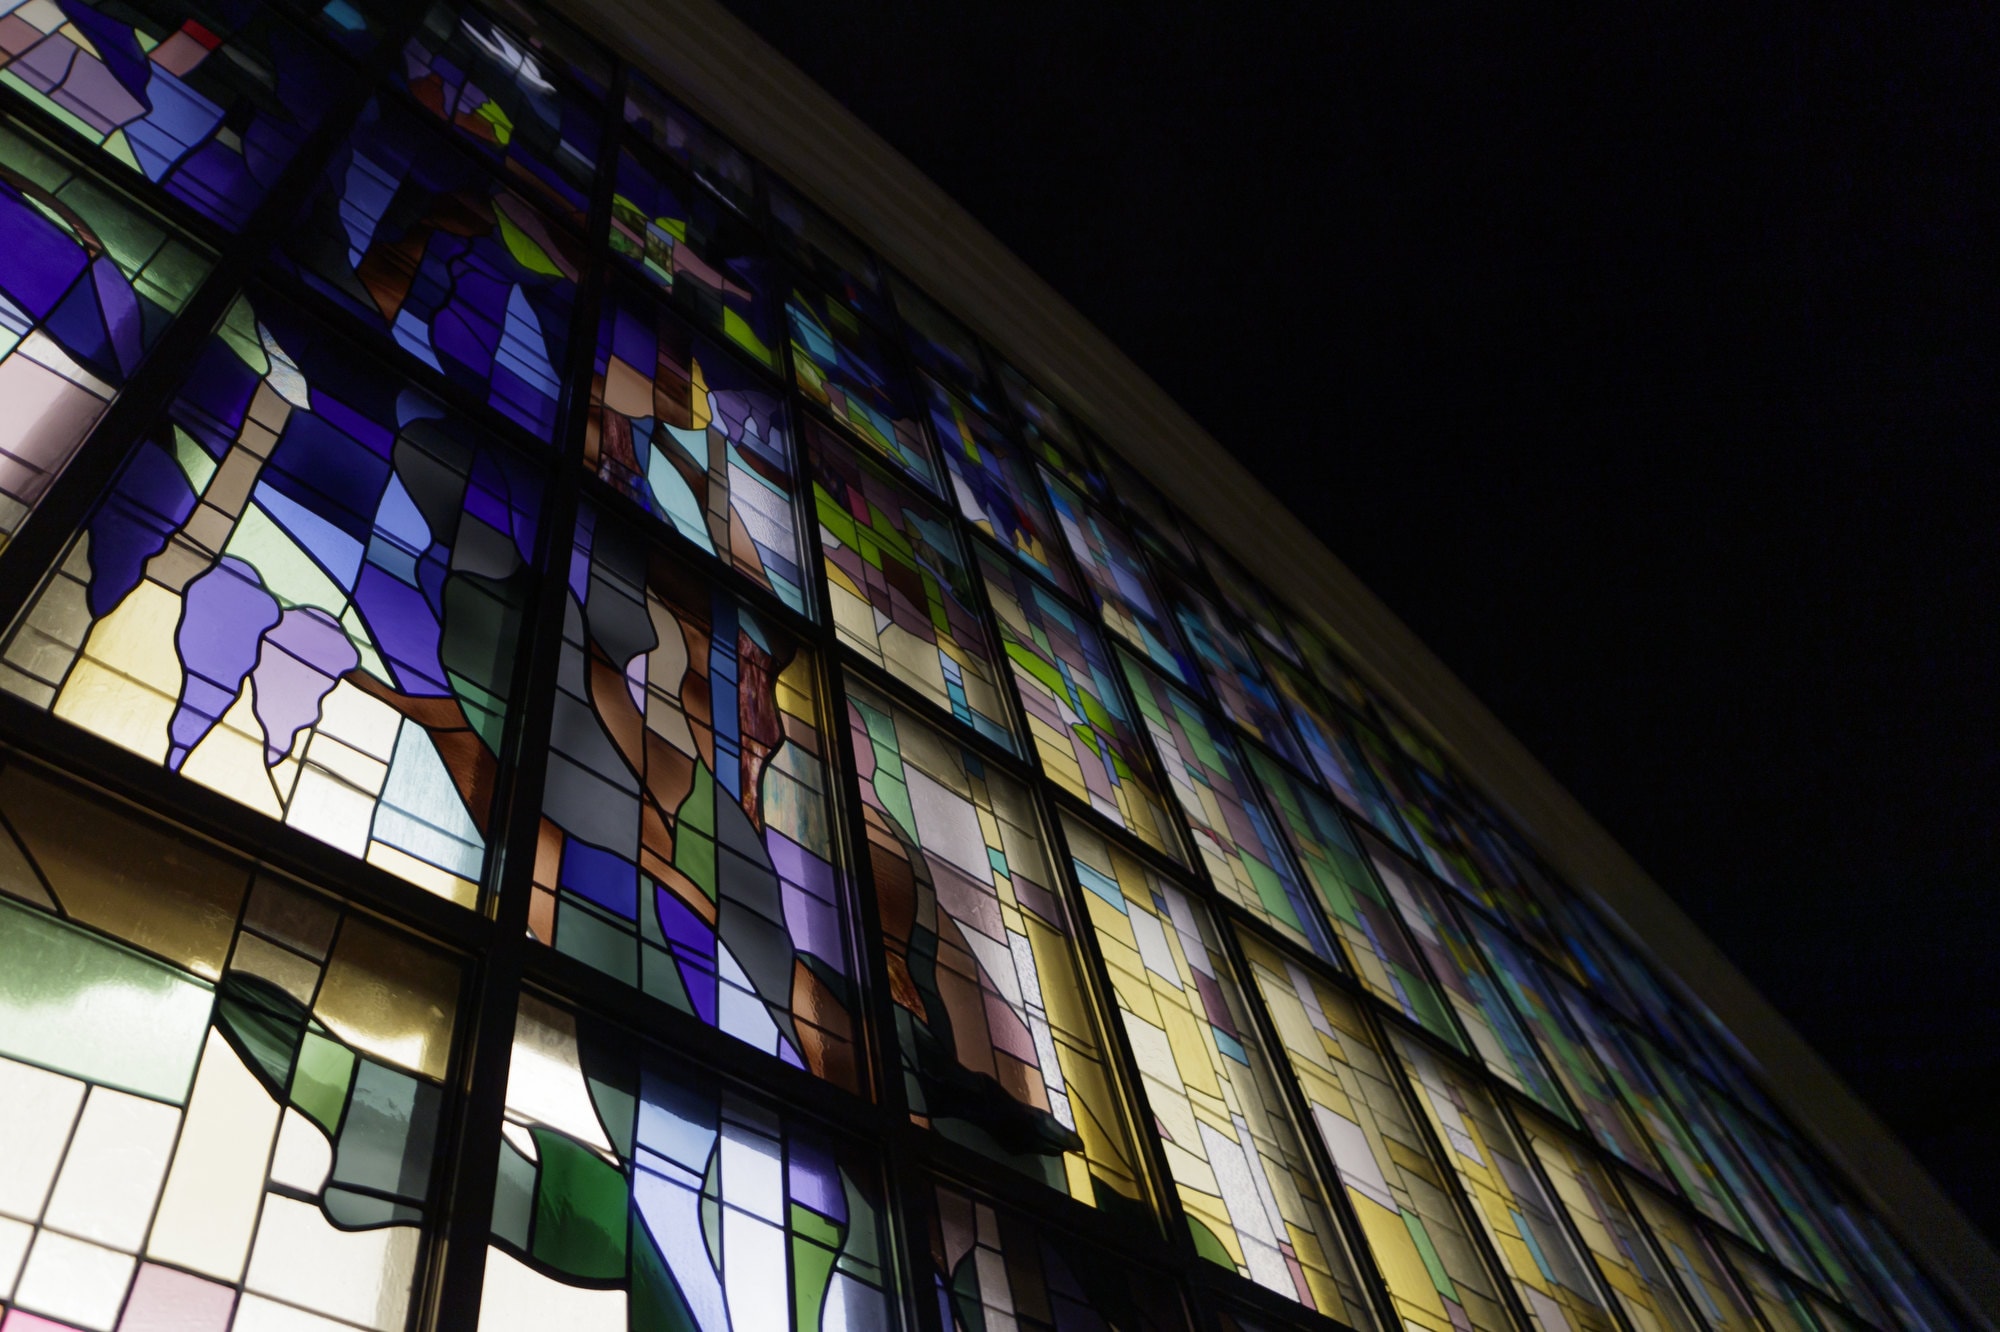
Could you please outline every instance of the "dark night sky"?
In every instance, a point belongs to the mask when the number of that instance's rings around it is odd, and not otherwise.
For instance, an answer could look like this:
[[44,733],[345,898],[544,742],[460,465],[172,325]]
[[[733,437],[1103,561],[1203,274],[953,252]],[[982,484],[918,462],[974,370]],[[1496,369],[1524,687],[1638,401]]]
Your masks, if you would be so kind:
[[912,5],[864,0],[730,0],[738,13],[925,171],[1070,299],[1281,496],[1345,559],[1636,856],[1922,1158],[1988,1234],[2000,1235],[2000,1152],[1990,1086],[2000,1085],[1996,801],[2000,794],[1996,397],[2000,397],[1995,147],[2000,118],[2000,20],[1971,8],[1668,5],[1544,6],[1530,15],[1314,3]]

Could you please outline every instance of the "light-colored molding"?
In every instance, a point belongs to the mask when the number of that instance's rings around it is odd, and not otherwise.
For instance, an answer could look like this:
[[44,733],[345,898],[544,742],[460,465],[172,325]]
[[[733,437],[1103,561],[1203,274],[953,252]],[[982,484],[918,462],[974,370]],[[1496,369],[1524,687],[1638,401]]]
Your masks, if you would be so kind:
[[1421,721],[1540,845],[1551,863],[1610,907],[1636,941],[1715,1011],[1763,1068],[1774,1095],[1870,1193],[1918,1250],[1995,1326],[2000,1326],[2000,1258],[1893,1136],[1655,883],[1418,639],[1225,449],[1063,298],[900,154],[713,0],[555,0],[555,5],[639,65],[859,235],[1080,415],[1275,591],[1334,631],[1373,683]]

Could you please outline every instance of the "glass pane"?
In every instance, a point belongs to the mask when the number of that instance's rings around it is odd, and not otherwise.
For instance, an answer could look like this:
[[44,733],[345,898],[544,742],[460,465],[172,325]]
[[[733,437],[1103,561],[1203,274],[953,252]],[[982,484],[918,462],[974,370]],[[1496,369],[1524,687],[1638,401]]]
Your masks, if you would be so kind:
[[607,292],[598,338],[584,461],[596,474],[710,556],[726,562],[802,613],[808,608],[795,503],[793,450],[780,395],[769,384],[648,299],[615,286]]
[[598,156],[600,113],[589,99],[569,89],[566,73],[516,34],[469,7],[441,1],[430,5],[418,29],[406,43],[392,80],[427,110],[505,169],[506,174],[538,191],[561,214],[581,226],[587,212]]
[[1107,493],[1107,484],[1086,454],[1081,435],[1066,412],[1047,395],[1010,366],[1002,365],[999,372],[1002,387],[1024,426],[1024,435],[1034,458],[1052,468],[1094,499],[1101,501]]
[[1141,1193],[1109,1071],[1104,1062],[1075,962],[1070,928],[1029,792],[874,692],[849,682],[847,708],[905,1084],[913,1119],[1086,1203],[1138,1207]]
[[921,378],[928,397],[932,426],[943,453],[961,515],[1071,596],[1077,595],[1074,580],[1060,554],[1054,519],[1042,498],[1034,471],[1023,462],[1014,446],[991,423],[927,376]]
[[[43,909],[0,896],[0,1131],[9,1149],[0,1173],[0,1229],[19,1244],[10,1320],[41,1327],[224,1327],[231,1309],[281,1305],[387,1332],[410,1325],[461,969],[443,954],[322,898],[13,765],[0,774],[0,812],[20,840],[0,828],[0,849],[29,875],[3,885]],[[152,899],[131,933],[104,905],[115,895]]]
[[1273,689],[1266,682],[1248,648],[1224,620],[1213,602],[1169,571],[1160,578],[1184,642],[1188,644],[1228,718],[1295,766],[1304,766],[1307,760],[1286,722]]
[[1206,910],[1181,889],[1072,819],[1063,820],[1072,863],[1114,987],[1121,1018],[1196,1248],[1204,1258],[1319,1312],[1364,1330],[1375,1325],[1262,1049],[1243,1017],[1245,1011]]
[[1071,554],[1089,584],[1092,599],[1105,626],[1182,684],[1199,687],[1199,676],[1191,658],[1185,653],[1167,620],[1165,607],[1135,546],[1094,506],[1086,506],[1074,490],[1043,468],[1056,516]]
[[628,71],[624,116],[626,124],[702,182],[738,212],[749,216],[753,211],[757,194],[755,169],[749,159],[636,71]]
[[997,655],[978,609],[972,573],[948,515],[864,461],[816,424],[808,421],[806,433],[815,473],[814,490],[831,616],[841,640],[876,668],[884,670],[992,741],[1018,752],[1005,719]]
[[1031,1332],[1185,1332],[1188,1323],[1172,1280],[1134,1270],[1032,1224],[1024,1215],[940,1183],[933,1188],[927,1222],[933,1291],[943,1332],[986,1332],[1005,1327]]
[[548,1332],[552,1329],[647,1332],[676,1328],[827,1332],[895,1327],[887,1266],[890,1258],[879,1177],[860,1154],[728,1088],[676,1055],[528,996],[518,1010],[492,1228],[478,1325],[485,1332]]
[[1204,536],[1198,535],[1196,539],[1202,558],[1230,610],[1247,624],[1267,648],[1274,650],[1295,667],[1306,664],[1284,628],[1284,617],[1274,597],[1232,558]]
[[483,870],[540,495],[530,468],[446,409],[292,315],[283,302],[238,301],[161,420],[150,427],[5,649],[0,684],[67,720],[454,902],[473,905]]
[[1251,972],[1284,1045],[1291,1069],[1312,1109],[1315,1127],[1336,1169],[1405,1329],[1414,1332],[1508,1332],[1515,1327],[1454,1202],[1451,1187],[1430,1152],[1357,1005],[1334,988],[1254,937],[1238,932]]
[[1416,1098],[1437,1136],[1480,1222],[1540,1332],[1611,1332],[1615,1325],[1600,1294],[1522,1150],[1489,1092],[1443,1058],[1416,1041],[1392,1032],[1391,1040]]
[[351,137],[336,153],[286,246],[308,284],[372,326],[387,339],[541,438],[553,440],[581,248],[536,208],[414,116],[378,100],[370,102]]
[[607,94],[612,77],[613,63],[607,53],[536,0],[482,0],[482,4],[510,28],[512,37],[522,45],[522,57],[532,56],[541,69],[555,68],[600,100]]
[[904,324],[912,354],[920,368],[948,384],[952,393],[966,399],[978,412],[997,417],[1003,408],[986,367],[979,340],[941,308],[901,279],[891,278],[895,302]]
[[768,369],[777,369],[775,346],[779,295],[770,265],[754,235],[712,195],[695,184],[648,168],[628,150],[619,155],[609,247],[670,296],[681,312]]
[[1672,1282],[1620,1195],[1615,1182],[1588,1150],[1538,1117],[1523,1115],[1522,1123],[1528,1139],[1604,1282],[1634,1327],[1682,1332],[1696,1332],[1697,1325],[1674,1289]]
[[1367,867],[1351,835],[1332,804],[1253,745],[1247,749],[1250,762],[1307,879],[1314,885],[1352,970],[1374,994],[1446,1040],[1456,1042],[1455,1032],[1442,995],[1426,972],[1384,892]]
[[1690,1217],[1642,1185],[1630,1187],[1635,1205],[1706,1325],[1715,1332],[1756,1332],[1760,1326],[1715,1246]]
[[1125,658],[1125,675],[1207,872],[1219,892],[1302,947],[1330,960],[1335,957],[1269,816],[1264,812],[1230,740],[1184,694]]
[[32,509],[211,268],[210,253],[179,238],[158,221],[78,169],[68,158],[12,124],[0,122],[0,400],[7,408],[0,420],[0,549]]
[[534,936],[774,1056],[853,1090],[859,1083],[843,892],[833,862],[824,755],[810,655],[736,601],[653,551],[621,525],[587,507],[580,516],[573,551],[531,926]]
[[1461,913],[1489,967],[1531,1032],[1574,1106],[1598,1141],[1622,1160],[1664,1184],[1666,1180],[1641,1137],[1639,1127],[1619,1098],[1618,1092],[1563,1011],[1548,982],[1525,949],[1514,942],[1475,910]]
[[895,367],[882,340],[846,307],[796,288],[787,306],[794,373],[799,388],[857,437],[934,492],[940,490],[939,479],[924,442],[907,385]]
[[1369,848],[1374,868],[1427,961],[1478,1055],[1498,1077],[1567,1119],[1562,1097],[1480,958],[1452,915],[1442,895],[1425,878],[1372,841]]
[[1147,525],[1158,544],[1181,569],[1190,571],[1197,565],[1193,547],[1167,502],[1150,481],[1123,459],[1117,452],[1098,442],[1095,452],[1104,468],[1111,490],[1136,517]]
[[1179,860],[1181,852],[1121,681],[1101,639],[1087,619],[1019,568],[982,549],[977,554],[1024,714],[1046,776],[1059,787],[1153,847]]
[[1828,1214],[1849,1242],[1848,1251],[1866,1265],[1875,1280],[1875,1289],[1890,1301],[1890,1309],[1900,1326],[1910,1332],[1949,1332],[1964,1325],[1947,1307],[1928,1277],[1918,1269],[1910,1254],[1874,1214],[1848,1198],[1836,1202],[1829,1200]]
[[0,80],[118,162],[140,173],[204,216],[234,231],[241,228],[318,124],[350,73],[311,37],[266,7],[195,0],[72,0],[62,5],[46,1],[8,6],[6,38],[0,42]]
[[885,328],[893,325],[876,260],[854,236],[812,204],[778,181],[771,179],[768,192],[771,221],[778,240],[805,271],[848,309]]
[[1732,1245],[1728,1249],[1728,1258],[1772,1332],[1821,1332],[1799,1291],[1780,1271],[1760,1258]]
[[1406,853],[1415,854],[1415,848],[1394,809],[1348,731],[1339,711],[1302,675],[1267,653],[1262,659],[1285,705],[1286,710],[1312,761],[1312,765],[1340,801]]

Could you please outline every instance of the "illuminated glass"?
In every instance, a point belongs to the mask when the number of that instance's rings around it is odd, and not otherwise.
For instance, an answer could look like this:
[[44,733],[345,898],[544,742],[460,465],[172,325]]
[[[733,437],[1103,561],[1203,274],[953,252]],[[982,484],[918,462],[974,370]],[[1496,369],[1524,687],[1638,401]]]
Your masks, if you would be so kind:
[[1100,446],[1096,453],[1103,466],[1110,489],[1145,526],[1159,548],[1177,568],[1190,572],[1198,566],[1194,549],[1167,501],[1145,477],[1108,446]]
[[1127,680],[1208,876],[1223,895],[1294,942],[1330,960],[1334,955],[1270,817],[1266,814],[1229,739],[1185,695],[1129,660],[1125,661]]
[[1493,1096],[1449,1062],[1416,1041],[1394,1034],[1390,1037],[1422,1110],[1439,1139],[1480,1223],[1539,1332],[1611,1332],[1615,1325],[1598,1288],[1530,1164],[1532,1159],[1505,1122]]
[[63,719],[450,900],[472,905],[483,871],[540,496],[527,464],[437,403],[293,317],[283,301],[237,302],[163,417],[149,428],[5,648],[0,684]]
[[1728,1246],[1728,1257],[1771,1332],[1823,1332],[1796,1286],[1777,1269],[1765,1261],[1736,1246]]
[[618,155],[609,248],[669,295],[679,312],[767,368],[776,369],[776,329],[779,298],[770,265],[753,235],[709,192],[693,183],[647,166],[629,148]]
[[1249,626],[1266,647],[1275,651],[1294,666],[1302,666],[1306,663],[1285,629],[1282,614],[1275,599],[1231,557],[1205,536],[1197,536],[1196,543],[1204,565],[1210,573],[1230,610]]
[[1314,885],[1351,970],[1371,992],[1448,1042],[1458,1041],[1445,1001],[1420,960],[1392,906],[1337,812],[1323,796],[1253,746],[1247,750],[1252,768],[1307,879]]
[[928,454],[906,384],[894,369],[882,340],[848,308],[796,288],[787,306],[795,380],[800,390],[871,448],[933,491],[940,491],[939,477]]
[[1028,792],[902,709],[850,681],[846,696],[877,911],[881,922],[903,1072],[913,1118],[1086,1203],[1137,1202],[1141,1190],[1075,962],[1068,917]]
[[740,214],[751,215],[758,196],[756,170],[748,158],[637,71],[628,71],[624,118],[627,125],[706,185]]
[[0,1126],[8,1148],[0,1176],[0,1233],[16,1262],[0,1264],[0,1302],[10,1303],[9,1329],[223,1328],[234,1305],[240,1328],[262,1317],[311,1315],[390,1332],[412,1325],[413,1282],[420,1265],[460,977],[455,961],[399,932],[13,764],[0,773],[0,857],[14,866],[0,908]]
[[1060,554],[1055,522],[1041,495],[1036,476],[997,427],[926,375],[922,381],[928,397],[933,430],[941,448],[961,515],[976,528],[999,543],[1070,596],[1077,595],[1074,580]]
[[1156,849],[1179,859],[1179,844],[1122,683],[1102,641],[1086,618],[1022,570],[983,549],[976,552],[1028,730],[1049,781]]
[[1310,1308],[1364,1330],[1374,1325],[1263,1051],[1243,1018],[1243,1005],[1205,909],[1178,887],[1073,820],[1064,819],[1066,839],[1151,1111],[1197,1251],[1202,1257]]
[[1012,367],[1002,363],[998,371],[1003,392],[1022,421],[1024,437],[1035,460],[1052,469],[1092,499],[1102,501],[1108,492],[1107,482],[1092,463],[1078,427],[1061,407]]
[[1168,574],[1162,580],[1184,643],[1189,645],[1224,712],[1231,721],[1296,766],[1304,767],[1307,760],[1285,719],[1277,697],[1247,647],[1208,598],[1181,579]]
[[912,354],[921,369],[949,386],[950,392],[966,400],[976,410],[988,416],[999,416],[1002,402],[995,389],[977,338],[927,297],[902,280],[892,277],[890,282],[898,312],[902,317]]
[[879,1177],[858,1153],[691,1068],[685,1059],[524,995],[517,1014],[494,1211],[479,1324],[483,1332],[546,1332],[553,1328],[643,1332],[672,1327],[810,1332],[890,1328],[886,1225]]
[[1472,1046],[1496,1076],[1568,1120],[1563,1099],[1488,970],[1440,894],[1427,880],[1382,848],[1370,844],[1373,867],[1437,979]]
[[0,21],[0,81],[113,159],[163,187],[167,193],[230,230],[241,229],[327,112],[342,82],[351,77],[317,41],[265,6],[210,0],[30,0],[9,5]]
[[599,329],[585,449],[587,467],[707,554],[734,567],[801,612],[807,604],[795,502],[792,449],[781,398],[772,386],[733,360],[723,349],[694,333],[648,298],[616,288],[607,294]]
[[65,156],[14,126],[0,121],[0,399],[7,407],[0,424],[0,549],[42,497],[114,397],[142,362],[209,270],[212,257],[72,164]]
[[1690,1215],[1644,1186],[1633,1182],[1629,1191],[1642,1220],[1704,1323],[1713,1332],[1757,1332],[1760,1324],[1717,1248]]
[[768,205],[774,234],[796,262],[800,264],[822,288],[830,292],[843,307],[884,328],[891,323],[886,294],[875,258],[853,235],[791,189],[774,180],[768,180]]
[[545,440],[553,437],[581,249],[538,209],[412,114],[372,100],[346,144],[335,155],[286,245],[309,286],[364,321],[407,353]]
[[1006,1327],[1023,1332],[1184,1332],[1187,1322],[1170,1285],[1146,1274],[1121,1270],[1121,1265],[1032,1224],[1025,1216],[941,1183],[934,1188],[927,1218],[931,1281],[943,1332],[985,1332]]
[[1324,981],[1254,937],[1239,935],[1252,975],[1285,1048],[1290,1067],[1309,1104],[1317,1132],[1335,1168],[1405,1328],[1415,1332],[1501,1332],[1514,1326],[1453,1198],[1453,1188],[1434,1159],[1357,1005]]
[[1642,1231],[1609,1171],[1574,1140],[1535,1116],[1522,1116],[1525,1134],[1608,1290],[1624,1310],[1631,1325],[1653,1332],[1697,1332],[1698,1325],[1674,1288],[1672,1280]]
[[1200,677],[1193,662],[1186,654],[1167,620],[1164,604],[1137,549],[1095,506],[1086,505],[1070,486],[1043,468],[1057,520],[1071,554],[1089,586],[1091,597],[1105,626],[1182,684],[1198,687]]
[[601,113],[589,99],[572,90],[560,62],[551,62],[518,34],[464,4],[434,0],[405,46],[395,82],[420,105],[505,169],[507,175],[547,195],[558,211],[580,225],[587,211],[597,159]]
[[831,620],[846,645],[988,739],[1014,750],[1001,694],[998,656],[981,621],[972,573],[957,533],[943,512],[871,466],[810,421],[806,431],[814,469],[814,493]]
[[811,658],[777,628],[646,546],[622,526],[585,508],[571,555],[563,649],[530,922],[534,936],[778,1058],[849,1088],[859,1086],[843,895],[833,863],[824,753]]

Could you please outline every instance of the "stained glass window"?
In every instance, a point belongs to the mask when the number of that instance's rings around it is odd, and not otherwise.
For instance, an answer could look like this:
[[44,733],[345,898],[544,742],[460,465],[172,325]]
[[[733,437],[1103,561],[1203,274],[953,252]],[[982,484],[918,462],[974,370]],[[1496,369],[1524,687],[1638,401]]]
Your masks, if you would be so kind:
[[1522,1120],[1525,1134],[1606,1286],[1634,1327],[1671,1332],[1695,1332],[1698,1326],[1675,1290],[1671,1278],[1638,1225],[1609,1171],[1571,1138],[1539,1118],[1527,1114]]
[[1013,749],[998,673],[998,658],[977,608],[977,590],[960,541],[945,514],[859,457],[811,421],[806,428],[814,470],[814,493],[831,616],[842,642],[990,740]]
[[1333,954],[1270,816],[1265,812],[1229,737],[1180,691],[1127,659],[1126,678],[1209,877],[1223,895],[1300,945],[1331,959]]
[[52,781],[14,762],[0,778],[0,1022],[0,1137],[8,1146],[0,1180],[0,1300],[10,1329],[210,1328],[294,1325],[367,1327],[395,1332],[407,1326],[432,1197],[432,1167],[461,975],[453,959],[396,930]]
[[985,1332],[1006,1327],[1025,1332],[1183,1332],[1187,1325],[1171,1285],[1150,1274],[1123,1271],[1121,1265],[1036,1227],[1022,1215],[942,1183],[934,1187],[927,1219],[931,1278],[943,1332]]
[[1241,941],[1253,977],[1283,1043],[1290,1067],[1310,1105],[1316,1130],[1336,1170],[1405,1328],[1415,1332],[1505,1332],[1514,1326],[1454,1199],[1453,1188],[1433,1157],[1359,1008],[1333,987],[1258,940],[1242,934]]
[[1780,1271],[1762,1259],[1732,1245],[1727,1247],[1729,1259],[1771,1332],[1822,1332],[1798,1290]]
[[1665,1182],[1632,1117],[1619,1098],[1618,1091],[1573,1027],[1549,988],[1549,984],[1527,952],[1476,911],[1466,911],[1463,917],[1491,971],[1532,1033],[1574,1107],[1598,1141],[1625,1162]]
[[525,995],[517,1015],[494,1211],[479,1325],[483,1332],[545,1332],[556,1328],[614,1332],[683,1328],[829,1332],[891,1328],[886,1224],[878,1175],[859,1153],[691,1068],[684,1059]]
[[525,463],[440,405],[285,312],[285,303],[238,301],[162,419],[149,428],[5,648],[0,685],[71,722],[431,891],[470,906],[481,880],[517,649],[520,604],[534,545],[538,489]]
[[1849,1252],[1866,1264],[1875,1278],[1875,1289],[1889,1301],[1889,1308],[1899,1324],[1910,1332],[1946,1332],[1961,1324],[1945,1307],[1928,1278],[1918,1269],[1905,1248],[1873,1214],[1851,1200],[1829,1200],[1831,1217],[1849,1240]]
[[243,226],[325,114],[346,74],[316,40],[266,7],[223,0],[33,0],[8,5],[0,45],[0,81],[118,162],[140,173],[204,216],[234,231]]
[[1073,955],[1069,922],[1028,791],[875,693],[850,682],[847,699],[877,912],[881,920],[903,1072],[913,1117],[1082,1201],[1137,1202],[1140,1187]]
[[1102,955],[1109,969],[1126,1035],[1196,1248],[1204,1258],[1358,1329],[1373,1325],[1265,1056],[1244,1018],[1242,1003],[1206,910],[1182,890],[1072,819],[1064,819],[1066,839]]
[[1444,1000],[1412,946],[1389,901],[1368,867],[1338,813],[1324,797],[1254,746],[1247,748],[1250,763],[1304,874],[1317,891],[1351,969],[1373,993],[1448,1041],[1457,1040]]
[[1180,569],[1191,572],[1196,566],[1196,557],[1192,546],[1167,501],[1149,481],[1108,446],[1099,446],[1097,455],[1103,466],[1111,490],[1137,518],[1143,522],[1159,546]]
[[1472,1046],[1497,1077],[1567,1118],[1562,1097],[1493,979],[1439,893],[1426,879],[1381,847],[1370,844],[1371,860],[1379,877],[1439,983]]
[[856,312],[878,325],[887,326],[891,322],[883,282],[874,257],[851,233],[788,187],[772,179],[767,192],[770,215],[774,233],[796,261],[849,311]]
[[1209,599],[1182,580],[1169,575],[1162,579],[1184,642],[1188,644],[1228,718],[1295,765],[1304,766],[1306,759],[1286,722],[1276,696],[1245,645]]
[[622,525],[587,508],[580,516],[571,557],[561,665],[530,922],[536,937],[784,1061],[851,1089],[859,1085],[842,890],[833,863],[824,752],[810,656],[764,619],[647,547]]
[[1301,737],[1313,767],[1341,801],[1403,851],[1414,855],[1417,851],[1385,793],[1339,717],[1339,713],[1301,674],[1265,653],[1263,659],[1297,733]]
[[367,322],[409,354],[544,439],[553,437],[581,249],[540,210],[409,113],[372,100],[347,143],[339,149],[287,244],[308,285]]
[[1472,1208],[1539,1332],[1611,1332],[1614,1323],[1601,1294],[1564,1227],[1555,1205],[1536,1177],[1530,1157],[1508,1126],[1493,1096],[1447,1060],[1411,1038],[1392,1033],[1392,1041],[1418,1101],[1471,1202]]
[[939,478],[922,437],[907,386],[889,359],[884,342],[846,307],[796,288],[787,306],[795,379],[803,394],[826,409],[853,434],[933,491],[939,491]]
[[1103,477],[1096,472],[1078,429],[1058,404],[1013,367],[1003,364],[999,368],[1000,382],[1007,398],[1022,420],[1026,439],[1035,457],[1094,499],[1101,500],[1108,489]]
[[602,100],[608,92],[613,76],[613,64],[606,52],[550,10],[530,0],[481,0],[481,4],[505,24],[525,57],[532,56],[539,70],[553,69],[565,75],[592,96]]
[[749,216],[758,198],[756,170],[748,158],[636,71],[628,73],[624,117],[627,125],[691,173],[738,212]]
[[912,354],[921,369],[948,385],[952,393],[967,400],[978,411],[992,417],[1000,414],[1001,402],[988,372],[978,340],[958,322],[909,284],[893,276],[890,283],[895,303],[905,325]]
[[587,212],[598,155],[600,111],[569,85],[566,72],[530,46],[522,37],[465,4],[434,0],[405,46],[396,81],[416,102],[504,167],[508,175],[546,194],[559,212],[580,224]]
[[1074,580],[1060,554],[1054,519],[1042,498],[1036,476],[997,427],[926,375],[921,381],[927,393],[932,426],[947,465],[960,512],[978,530],[993,538],[1069,595],[1076,596]]
[[977,554],[1026,723],[1048,779],[1157,850],[1179,858],[1179,845],[1122,682],[1103,642],[1086,618],[1019,568],[982,549]]
[[1689,1215],[1642,1185],[1632,1184],[1631,1197],[1648,1229],[1706,1326],[1716,1332],[1757,1332],[1758,1322],[1716,1246]]
[[1199,685],[1201,678],[1167,620],[1165,606],[1141,557],[1128,538],[1093,505],[1086,505],[1069,486],[1044,469],[1058,524],[1086,583],[1106,628],[1146,654],[1147,659],[1185,685]]
[[41,498],[115,395],[140,364],[209,270],[211,256],[73,165],[66,157],[22,130],[0,120],[0,399],[7,407],[0,424],[0,549]]
[[780,394],[716,345],[701,337],[646,297],[616,288],[607,293],[599,329],[584,459],[597,475],[707,554],[730,565],[802,612],[807,602],[797,519],[792,448]]
[[1203,563],[1210,573],[1229,608],[1250,627],[1267,648],[1272,649],[1294,665],[1305,665],[1301,654],[1291,641],[1274,598],[1212,541],[1203,536],[1196,540]]
[[778,300],[771,269],[754,237],[704,188],[647,166],[629,149],[619,154],[612,208],[610,248],[668,294],[682,312],[767,368],[776,368],[776,315]]

